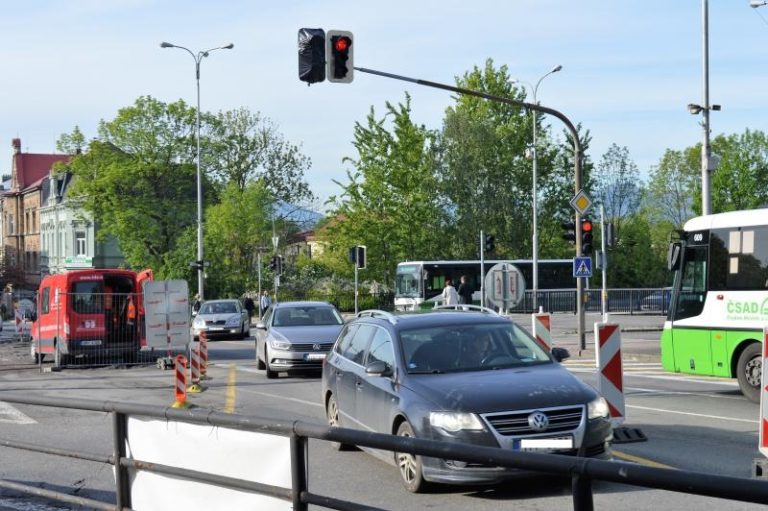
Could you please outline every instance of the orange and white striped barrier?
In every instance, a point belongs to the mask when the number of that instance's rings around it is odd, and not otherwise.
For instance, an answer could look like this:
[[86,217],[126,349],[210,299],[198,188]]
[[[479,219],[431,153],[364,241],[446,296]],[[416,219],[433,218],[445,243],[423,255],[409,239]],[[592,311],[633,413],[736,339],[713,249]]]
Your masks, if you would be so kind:
[[759,450],[764,456],[768,457],[768,327],[765,327],[763,332],[762,355],[761,389],[760,398],[760,408],[761,412],[759,434]]
[[623,366],[622,362],[620,329],[618,324],[604,323],[595,323],[594,330],[595,334],[597,366],[599,370],[598,389],[607,402],[614,427],[624,422],[625,418],[625,399],[623,391]]
[[199,336],[199,344],[200,366],[200,379],[205,380],[209,378],[207,375],[208,357],[207,336],[205,332],[201,332]]
[[199,393],[203,391],[203,387],[200,385],[201,375],[200,343],[193,342],[191,348],[191,359],[190,363],[191,373],[191,380],[192,384],[187,388],[187,393]]
[[172,408],[185,408],[189,406],[186,401],[187,389],[186,385],[187,381],[186,368],[187,370],[187,358],[183,355],[178,355],[175,359],[175,401],[172,406]]
[[541,347],[550,352],[552,348],[551,323],[551,314],[541,312],[532,314],[532,330],[534,337]]

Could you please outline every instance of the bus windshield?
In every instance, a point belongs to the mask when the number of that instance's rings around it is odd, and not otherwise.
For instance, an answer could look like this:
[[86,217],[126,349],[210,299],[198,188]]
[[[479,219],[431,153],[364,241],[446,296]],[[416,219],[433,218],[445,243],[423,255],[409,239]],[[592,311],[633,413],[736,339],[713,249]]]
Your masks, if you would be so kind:
[[398,296],[411,297],[419,297],[421,293],[419,287],[419,276],[421,272],[419,266],[404,266],[397,269],[395,285],[395,291]]

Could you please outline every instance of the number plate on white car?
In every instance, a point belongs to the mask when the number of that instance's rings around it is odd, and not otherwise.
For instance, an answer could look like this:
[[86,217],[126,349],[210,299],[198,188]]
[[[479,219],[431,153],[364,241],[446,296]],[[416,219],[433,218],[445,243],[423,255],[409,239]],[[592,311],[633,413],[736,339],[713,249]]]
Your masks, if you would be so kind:
[[324,353],[310,353],[305,355],[306,360],[309,361],[315,361],[322,360],[326,358],[326,354]]

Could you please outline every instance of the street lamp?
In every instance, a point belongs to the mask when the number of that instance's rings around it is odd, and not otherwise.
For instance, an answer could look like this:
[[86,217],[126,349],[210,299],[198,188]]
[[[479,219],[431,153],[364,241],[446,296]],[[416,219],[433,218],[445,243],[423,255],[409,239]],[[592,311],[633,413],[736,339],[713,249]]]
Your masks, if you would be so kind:
[[196,135],[197,143],[197,242],[197,258],[195,266],[197,267],[198,275],[198,290],[199,300],[204,301],[204,269],[203,234],[203,202],[202,193],[200,132],[201,127],[200,112],[200,65],[201,61],[204,57],[208,57],[211,52],[222,49],[231,49],[235,46],[231,43],[225,46],[213,48],[195,53],[185,47],[166,42],[161,42],[160,48],[176,48],[184,50],[190,54],[195,62],[197,97]]
[[[537,205],[537,112],[533,109],[532,114],[533,119],[532,142],[531,151],[530,155],[532,159],[532,215],[533,219],[532,250],[533,297],[532,302],[534,312],[538,312],[538,238]],[[512,80],[512,83],[520,83],[526,85],[532,89],[533,104],[538,104],[537,99],[537,90],[542,81],[548,76],[562,70],[562,65],[557,65],[538,80],[534,87],[530,83],[519,80]]]

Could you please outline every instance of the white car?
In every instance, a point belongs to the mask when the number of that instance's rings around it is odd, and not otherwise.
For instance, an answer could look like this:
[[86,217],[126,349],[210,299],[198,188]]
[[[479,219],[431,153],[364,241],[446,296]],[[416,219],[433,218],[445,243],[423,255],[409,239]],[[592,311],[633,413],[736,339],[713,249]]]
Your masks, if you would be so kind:
[[223,299],[206,301],[202,304],[197,314],[193,319],[191,331],[193,338],[197,339],[201,332],[205,332],[208,339],[217,338],[232,338],[245,339],[250,333],[250,321],[247,311],[238,299]]

